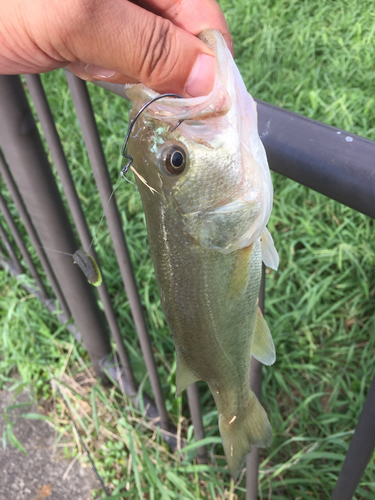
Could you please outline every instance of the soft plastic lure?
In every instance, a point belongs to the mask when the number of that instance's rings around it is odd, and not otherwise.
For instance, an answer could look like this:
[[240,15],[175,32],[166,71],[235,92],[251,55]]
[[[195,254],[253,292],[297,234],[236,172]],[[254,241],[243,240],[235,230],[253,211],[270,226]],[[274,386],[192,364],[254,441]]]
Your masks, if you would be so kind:
[[96,262],[93,257],[83,250],[79,249],[72,255],[74,262],[78,265],[85,275],[89,283],[97,287],[101,285],[102,281],[102,276],[99,268]]

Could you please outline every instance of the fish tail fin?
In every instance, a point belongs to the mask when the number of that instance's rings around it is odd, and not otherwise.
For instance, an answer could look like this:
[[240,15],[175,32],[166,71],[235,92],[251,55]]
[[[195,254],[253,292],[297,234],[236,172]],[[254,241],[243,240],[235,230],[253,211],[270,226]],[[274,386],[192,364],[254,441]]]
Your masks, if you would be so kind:
[[230,472],[235,481],[241,469],[244,460],[246,456],[251,450],[252,445],[259,447],[266,447],[270,445],[272,441],[272,429],[265,411],[254,393],[250,390],[250,396],[247,404],[239,416],[234,416],[230,419],[225,419],[220,415],[219,425],[226,457]]

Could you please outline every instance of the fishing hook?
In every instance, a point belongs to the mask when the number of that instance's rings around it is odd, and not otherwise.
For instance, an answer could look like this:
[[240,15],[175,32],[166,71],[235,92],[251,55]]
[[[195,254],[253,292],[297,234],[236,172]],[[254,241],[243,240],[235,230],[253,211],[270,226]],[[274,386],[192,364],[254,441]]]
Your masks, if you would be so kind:
[[[121,175],[124,176],[129,169],[133,161],[133,156],[125,154],[125,152],[130,135],[134,125],[136,121],[142,112],[150,105],[157,100],[166,97],[171,97],[182,98],[181,95],[170,93],[166,94],[160,95],[152,99],[145,104],[138,112],[130,124],[128,130],[122,149],[122,153],[121,153],[123,157],[129,160],[125,167],[121,171]],[[172,130],[172,133],[184,120],[182,118]]]

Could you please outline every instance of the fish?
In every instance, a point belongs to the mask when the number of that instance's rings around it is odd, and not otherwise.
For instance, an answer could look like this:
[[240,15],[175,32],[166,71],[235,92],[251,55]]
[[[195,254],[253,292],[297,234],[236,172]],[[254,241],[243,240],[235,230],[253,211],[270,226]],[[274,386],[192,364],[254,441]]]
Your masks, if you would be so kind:
[[[192,98],[163,97],[148,106],[139,116],[134,124],[128,143],[128,151],[133,158],[135,174],[145,213],[149,244],[163,311],[174,341],[177,359],[176,380],[177,395],[198,380],[207,382],[218,410],[219,426],[226,458],[232,478],[236,478],[252,446],[267,447],[272,443],[272,430],[267,414],[250,387],[249,378],[251,355],[269,366],[275,361],[275,349],[271,334],[258,306],[258,300],[263,262],[270,267],[277,270],[278,256],[272,238],[266,226],[272,210],[273,188],[265,151],[258,134],[256,103],[247,91],[241,76],[221,34],[214,30],[205,30],[198,36],[216,55],[216,76],[212,92],[207,96]],[[160,94],[140,84],[126,86],[125,93],[132,102],[130,120],[148,102]]]

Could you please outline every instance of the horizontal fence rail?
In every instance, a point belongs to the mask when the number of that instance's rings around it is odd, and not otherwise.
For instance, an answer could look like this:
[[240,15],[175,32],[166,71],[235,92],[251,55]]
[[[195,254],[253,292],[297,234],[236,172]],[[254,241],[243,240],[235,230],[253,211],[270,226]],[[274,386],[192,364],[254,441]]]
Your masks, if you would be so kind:
[[[270,168],[276,172],[281,174],[326,196],[375,219],[375,142],[295,113],[258,100],[258,121],[259,134],[265,147]],[[99,82],[96,84],[126,99],[123,85]]]
[[258,100],[259,126],[259,133],[266,149],[271,169],[285,176],[349,207],[375,219],[375,142],[266,103]]
[[[72,266],[67,274],[66,256],[48,251],[48,247],[73,254],[78,247],[19,77],[0,75],[0,144],[4,157],[0,150],[0,171],[62,310],[59,319],[64,322],[73,315],[77,326],[68,325],[77,338],[81,335],[97,373],[104,376],[106,372],[114,379],[118,379],[118,371],[112,361],[112,352],[107,332],[111,332],[119,354],[124,392],[131,396],[136,406],[138,388],[106,285],[102,285],[98,291],[107,318],[97,308],[96,296],[77,266]],[[375,219],[375,143],[360,137],[260,101],[258,101],[259,132],[266,149],[271,169],[291,179]],[[112,239],[120,271],[127,294],[156,403],[143,393],[143,403],[148,409],[147,415],[163,429],[163,437],[172,449],[176,448],[176,432],[169,420],[145,319],[117,206],[112,193],[112,187],[86,84],[67,71],[68,82]],[[41,82],[39,75],[27,75],[26,80],[70,209],[83,248],[87,249],[91,242],[91,237]],[[375,447],[375,378],[369,392],[331,500],[350,500]],[[16,250],[20,251],[36,286],[27,289],[34,294],[52,311],[57,310],[50,298],[10,213],[4,198],[0,195],[0,208],[7,224],[8,234],[0,223],[0,238],[9,256],[9,261],[0,254],[0,265],[8,267],[15,276],[24,271]],[[196,441],[205,437],[197,383],[187,390],[189,407]],[[259,454],[255,446],[247,460],[246,500],[257,500]],[[261,365],[253,357],[250,378],[251,386],[260,399],[261,393]],[[100,83],[102,87],[125,98],[124,87],[116,84]],[[207,449],[202,447],[197,450],[197,459],[202,463],[207,462]],[[264,272],[259,301],[262,309],[264,305]]]

